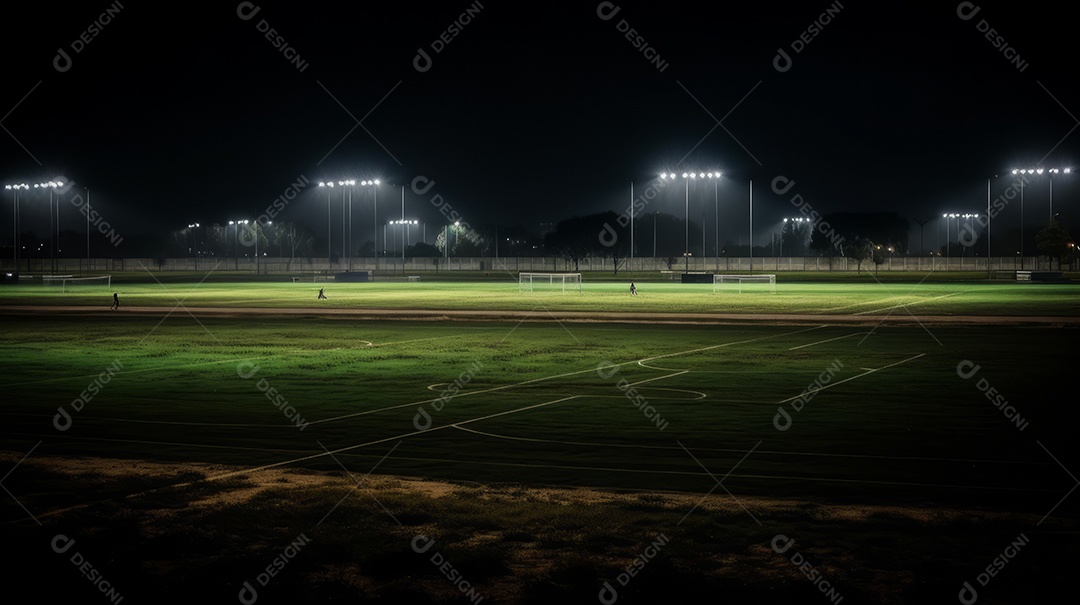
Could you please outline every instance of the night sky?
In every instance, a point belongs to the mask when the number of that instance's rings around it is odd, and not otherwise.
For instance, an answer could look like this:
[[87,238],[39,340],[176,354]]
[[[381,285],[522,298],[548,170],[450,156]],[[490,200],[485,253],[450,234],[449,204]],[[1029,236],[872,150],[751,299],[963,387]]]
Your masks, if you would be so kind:
[[[94,207],[122,233],[166,233],[192,223],[256,217],[301,177],[312,184],[278,216],[325,228],[326,195],[313,184],[326,178],[381,178],[379,218],[400,216],[401,186],[421,176],[435,184],[422,195],[406,192],[406,216],[441,226],[445,221],[429,200],[437,193],[470,223],[537,226],[579,214],[626,208],[631,179],[640,190],[662,170],[723,169],[726,178],[717,186],[723,238],[745,237],[748,181],[754,180],[755,225],[765,234],[781,217],[798,215],[789,198],[797,192],[818,211],[889,211],[916,218],[986,208],[986,179],[1017,165],[1076,166],[1080,96],[1075,64],[1074,26],[1056,5],[1042,1],[1008,6],[947,2],[912,9],[860,2],[734,5],[729,3],[445,2],[435,9],[421,3],[215,3],[213,8],[122,2],[84,2],[77,10],[46,1],[11,13],[0,43],[4,65],[0,141],[3,183],[64,177],[91,189]],[[1054,202],[1067,227],[1080,224],[1080,186],[1063,177],[1054,181]],[[1042,179],[1028,186],[1029,225],[1046,219],[1047,186]],[[691,216],[712,223],[712,183],[691,189]],[[667,188],[646,210],[684,213],[682,184]],[[23,229],[45,231],[45,213],[28,202],[22,207]],[[354,198],[357,229],[369,230],[370,193]],[[777,175],[796,181],[784,196],[769,190]],[[63,207],[62,228],[85,221],[70,205]],[[5,197],[0,222],[10,239],[11,201]],[[779,48],[792,59],[786,72],[776,69]],[[1014,204],[1001,215],[1008,222],[1020,213]],[[265,36],[270,27],[285,45],[279,47]],[[643,46],[626,38],[626,28],[634,28]],[[987,39],[984,28],[993,27],[1001,41]],[[1008,183],[999,178],[994,195]]]

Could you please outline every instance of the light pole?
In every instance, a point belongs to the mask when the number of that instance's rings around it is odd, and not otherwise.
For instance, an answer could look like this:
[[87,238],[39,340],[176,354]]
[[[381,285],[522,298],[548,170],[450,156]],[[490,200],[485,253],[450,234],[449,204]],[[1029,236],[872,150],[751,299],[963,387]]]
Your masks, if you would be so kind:
[[[54,223],[53,210],[54,190],[63,186],[64,183],[60,181],[50,181],[41,183],[35,184],[32,187],[49,190],[50,230],[50,236],[51,244],[50,253],[52,270],[55,275],[56,271],[56,265],[59,255],[59,207],[57,203]],[[54,226],[55,227],[55,239],[53,235]]]
[[[348,270],[351,270],[352,242],[351,194],[352,189],[349,189],[347,195],[344,187],[354,187],[357,182],[353,179],[345,179],[337,181],[337,185],[342,188],[342,209],[343,217],[342,228],[343,234],[342,238],[343,246],[343,250],[348,260]],[[346,225],[348,230],[346,235]],[[348,199],[346,200],[346,194]]]
[[86,217],[87,239],[87,270],[90,271],[90,231],[89,218],[91,209],[90,202],[90,190],[88,187],[84,187],[86,194]]
[[328,181],[324,182],[319,182],[317,187],[324,187],[328,189],[327,202],[327,218],[328,228],[327,247],[328,269],[331,262],[332,251],[331,242],[331,195],[334,185],[334,181]]
[[[719,179],[722,175],[722,171],[698,172],[691,171],[689,172],[683,172],[681,176],[684,180],[685,189],[684,204],[685,205],[684,212],[685,219],[684,232],[684,247],[685,273],[689,274],[689,253],[688,249],[689,235],[689,182],[699,178],[703,180],[707,178],[712,179]],[[674,173],[666,173],[661,173],[660,178],[666,180],[673,180],[678,176]],[[714,196],[715,194],[715,185],[714,187]],[[703,254],[704,252],[704,243],[703,245]]]
[[401,219],[399,220],[388,221],[390,225],[396,225],[401,226],[401,243],[403,270],[404,275],[405,263],[406,240],[408,236],[408,230],[409,226],[420,224],[419,221],[414,219]]
[[234,239],[233,243],[234,253],[234,270],[238,271],[238,253],[237,242],[239,238],[238,233],[241,224],[248,224],[249,220],[239,220],[233,221],[229,221],[229,225],[235,225],[234,230]]
[[380,183],[380,179],[373,179],[369,180],[362,180],[359,185],[366,187],[372,187],[373,193],[373,243],[376,262],[379,254],[378,237],[377,204],[377,188]]
[[[794,224],[796,223],[809,222],[809,219],[801,217],[795,217],[793,218],[783,218],[783,224],[781,228],[779,240],[779,256],[782,256],[782,251],[783,235],[789,221]],[[796,226],[792,226],[793,233],[795,232]]]
[[25,183],[18,183],[11,185],[5,185],[5,190],[12,190],[13,198],[13,250],[14,272],[18,274],[19,268],[19,234],[18,225],[19,221],[18,198],[18,192],[20,189],[25,190],[29,189],[29,185]]
[[201,225],[197,222],[188,224],[188,228],[191,232],[193,240],[193,245],[192,249],[193,255],[194,270],[197,271],[197,236],[195,230]]

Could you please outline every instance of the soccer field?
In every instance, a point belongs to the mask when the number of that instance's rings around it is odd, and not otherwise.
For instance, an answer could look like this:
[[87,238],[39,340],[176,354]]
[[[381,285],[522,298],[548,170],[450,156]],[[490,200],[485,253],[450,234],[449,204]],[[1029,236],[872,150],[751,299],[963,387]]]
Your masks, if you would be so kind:
[[[381,281],[366,283],[197,282],[181,283],[114,283],[110,290],[100,286],[87,286],[60,293],[58,286],[24,285],[0,289],[0,305],[73,306],[104,309],[111,305],[113,291],[119,294],[122,307],[245,307],[282,308],[561,311],[609,312],[615,320],[619,313],[658,312],[693,313],[785,313],[843,315],[852,314],[873,315],[906,314],[905,308],[922,315],[1080,316],[1080,284],[1062,284],[916,281],[904,282],[787,282],[782,275],[773,293],[763,284],[743,285],[743,291],[714,291],[714,285],[661,282],[638,283],[638,296],[629,296],[629,283],[584,282],[581,292],[544,291],[539,285],[535,292],[521,292],[516,281],[438,282]],[[329,300],[316,300],[319,289],[324,288]]]
[[[298,534],[315,539],[300,572],[282,580],[275,597],[286,601],[314,591],[329,597],[381,594],[422,602],[462,596],[409,545],[418,532],[437,537],[447,557],[485,593],[589,601],[658,535],[673,539],[631,594],[652,602],[670,595],[742,594],[748,602],[821,597],[816,587],[769,546],[776,535],[796,536],[849,602],[949,600],[1022,531],[1041,546],[1011,567],[1015,580],[999,584],[998,595],[1016,599],[1042,571],[1076,558],[1073,427],[1080,414],[1065,393],[1074,392],[1069,351],[1079,331],[1071,326],[830,324],[656,325],[611,322],[370,320],[321,315],[311,284],[124,284],[121,312],[54,313],[60,306],[99,305],[92,294],[46,294],[27,286],[5,291],[0,357],[5,383],[2,442],[9,495],[0,510],[33,564],[49,564],[49,539],[59,530],[76,533],[104,564],[118,540],[132,550],[104,569],[133,594],[152,595],[159,585],[179,590],[193,575],[228,600]],[[913,312],[1011,314],[1016,306],[1074,316],[1071,287],[970,284],[888,284],[895,297],[875,285],[791,284],[802,291],[748,296],[672,284],[646,284],[635,300],[617,284],[587,284],[583,294],[519,294],[515,284],[417,282],[327,286],[328,304],[348,308],[481,308],[591,310],[663,299],[647,310],[702,312],[714,301],[738,301],[740,313],[797,312],[802,304],[820,314]],[[283,308],[302,293],[310,313],[289,317],[255,313],[260,307]],[[76,596],[94,593],[74,581],[61,591]],[[207,307],[236,309],[231,316],[200,315]],[[174,562],[148,569],[145,559]],[[537,557],[562,564],[538,567]]]

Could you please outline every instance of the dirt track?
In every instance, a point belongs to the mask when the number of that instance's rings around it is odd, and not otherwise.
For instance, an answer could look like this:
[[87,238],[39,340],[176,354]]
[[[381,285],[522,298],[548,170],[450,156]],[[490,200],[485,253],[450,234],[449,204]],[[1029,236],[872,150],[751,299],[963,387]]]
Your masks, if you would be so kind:
[[105,307],[66,306],[0,306],[0,315],[37,315],[105,316],[130,315],[160,317],[170,313],[185,315],[189,312],[199,318],[276,317],[311,317],[364,320],[368,319],[430,321],[514,321],[602,323],[693,324],[726,325],[753,323],[788,325],[792,324],[891,325],[1040,325],[1049,326],[1080,325],[1080,317],[1064,316],[987,316],[913,315],[904,309],[894,309],[890,313],[877,315],[828,314],[746,314],[724,313],[608,313],[585,311],[454,310],[408,309],[318,308],[210,307],[125,307],[114,313]]

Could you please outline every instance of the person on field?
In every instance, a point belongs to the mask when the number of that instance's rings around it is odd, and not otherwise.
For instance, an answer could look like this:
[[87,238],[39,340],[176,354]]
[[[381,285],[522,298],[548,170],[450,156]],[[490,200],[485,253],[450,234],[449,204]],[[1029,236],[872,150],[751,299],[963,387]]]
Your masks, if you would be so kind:
[[635,283],[632,281],[630,285],[630,294],[636,296],[637,294],[637,289]]
[[113,302],[110,308],[110,309],[114,311],[118,310],[119,306],[118,294],[114,292],[113,297]]
[[322,288],[320,288],[318,295],[318,299],[327,299],[327,298],[324,293],[324,289]]

